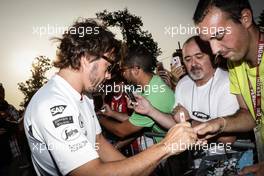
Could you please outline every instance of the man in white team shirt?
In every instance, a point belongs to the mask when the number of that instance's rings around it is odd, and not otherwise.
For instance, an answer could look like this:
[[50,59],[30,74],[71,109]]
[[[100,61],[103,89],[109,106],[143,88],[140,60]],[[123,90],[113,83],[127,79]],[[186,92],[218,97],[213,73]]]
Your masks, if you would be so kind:
[[214,58],[209,42],[205,42],[201,40],[198,36],[193,36],[187,40],[184,44],[183,49],[183,61],[186,68],[188,74],[178,82],[176,89],[175,96],[176,105],[178,105],[175,111],[177,112],[175,116],[177,121],[179,121],[179,113],[184,110],[186,118],[190,118],[198,122],[204,122],[214,118],[225,116],[233,114],[237,111],[239,106],[236,97],[230,93],[229,89],[229,85],[228,72],[216,67],[214,63]]
[[180,153],[186,149],[177,147],[179,144],[187,146],[194,143],[198,137],[188,123],[178,125],[170,131],[166,137],[162,141],[137,155],[127,159],[109,144],[101,134],[101,130],[94,109],[93,101],[83,94],[83,92],[94,92],[105,79],[110,79],[111,75],[110,70],[114,63],[119,49],[120,43],[115,39],[113,34],[104,27],[99,25],[93,20],[86,19],[75,23],[69,30],[62,35],[58,49],[58,57],[54,64],[60,71],[47,82],[32,98],[25,112],[24,124],[27,137],[32,154],[32,160],[36,171],[38,175],[69,175],[73,176],[77,175],[102,176],[120,175],[124,176],[129,175],[149,175],[160,162],[162,160],[172,155]]

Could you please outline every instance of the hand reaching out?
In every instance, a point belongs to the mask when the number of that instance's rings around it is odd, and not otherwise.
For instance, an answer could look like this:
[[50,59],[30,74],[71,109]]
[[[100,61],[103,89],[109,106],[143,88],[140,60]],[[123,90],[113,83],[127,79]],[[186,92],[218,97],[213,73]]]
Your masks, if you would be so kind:
[[[130,100],[127,96],[126,94],[125,99],[126,97],[127,107],[130,109],[134,109],[134,107],[136,104]],[[135,97],[135,94],[134,95]]]
[[[173,110],[173,112],[172,112],[174,120],[178,123],[181,123],[183,121],[188,121],[190,118],[190,116],[186,108],[185,108],[180,104],[178,104]],[[181,119],[181,114],[184,114],[185,119],[183,119],[185,120]]]
[[170,155],[178,154],[186,150],[190,147],[195,144],[197,140],[197,136],[193,128],[191,128],[191,124],[187,122],[182,122],[184,123],[177,124],[170,129],[166,136],[161,143],[164,143],[165,146],[167,151],[171,154]]
[[213,137],[217,135],[221,132],[222,132],[223,128],[226,124],[225,119],[221,118],[218,118],[202,123],[201,124],[194,127],[194,129],[199,137],[201,139],[206,140]]
[[137,104],[134,105],[133,108],[136,112],[141,114],[148,115],[149,115],[152,110],[153,110],[153,106],[151,104],[145,97],[138,95],[134,94],[136,95],[134,95],[137,101]]

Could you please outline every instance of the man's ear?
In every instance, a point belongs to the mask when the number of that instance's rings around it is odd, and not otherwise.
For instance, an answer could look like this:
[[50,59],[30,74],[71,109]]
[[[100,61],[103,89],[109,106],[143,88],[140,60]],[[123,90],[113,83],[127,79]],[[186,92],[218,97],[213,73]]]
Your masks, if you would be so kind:
[[139,68],[136,68],[132,69],[132,71],[135,76],[139,76],[139,75],[142,70]]
[[244,27],[248,29],[250,27],[253,25],[253,17],[252,13],[249,9],[245,9],[241,11],[241,17],[240,21]]
[[86,68],[90,67],[92,64],[91,60],[94,58],[87,58],[87,56],[82,56],[80,59],[80,70],[84,70]]

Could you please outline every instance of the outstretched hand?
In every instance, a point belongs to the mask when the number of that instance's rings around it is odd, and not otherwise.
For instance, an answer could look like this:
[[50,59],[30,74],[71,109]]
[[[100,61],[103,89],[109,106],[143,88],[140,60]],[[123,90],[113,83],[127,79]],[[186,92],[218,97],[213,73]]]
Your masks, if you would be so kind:
[[151,104],[145,97],[138,95],[134,94],[136,95],[134,95],[137,101],[137,105],[136,103],[133,107],[133,109],[138,113],[146,115],[149,115],[153,108],[153,106]]
[[222,124],[223,120],[222,118],[217,118],[206,122],[202,123],[201,124],[194,127],[194,129],[197,134],[199,139],[204,140],[206,140],[215,136],[219,134],[220,131],[221,133],[222,127],[225,124]]
[[166,136],[161,143],[162,143],[165,145],[166,149],[170,156],[171,155],[178,154],[186,150],[193,145],[196,144],[197,139],[197,135],[189,122],[182,122],[184,123],[177,124],[171,128],[168,132]]

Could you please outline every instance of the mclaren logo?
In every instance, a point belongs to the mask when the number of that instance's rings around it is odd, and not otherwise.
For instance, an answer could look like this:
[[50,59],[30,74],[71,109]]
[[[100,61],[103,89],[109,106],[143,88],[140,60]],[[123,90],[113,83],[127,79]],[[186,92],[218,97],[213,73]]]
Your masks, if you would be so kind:
[[50,108],[50,111],[53,117],[54,116],[60,114],[62,114],[64,110],[66,107],[66,105],[56,105],[58,106],[53,106],[55,107]]

